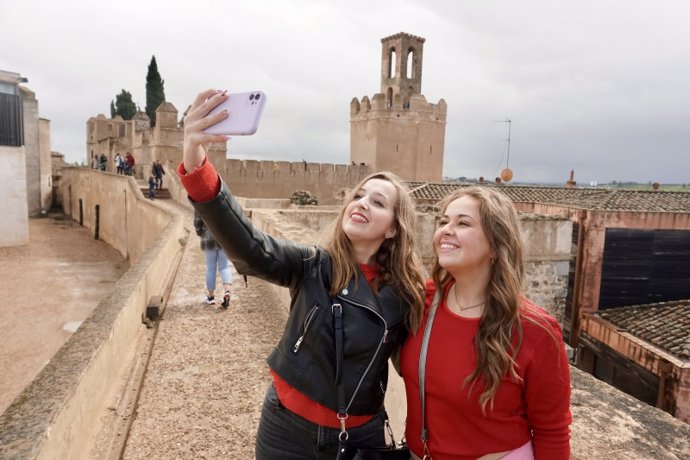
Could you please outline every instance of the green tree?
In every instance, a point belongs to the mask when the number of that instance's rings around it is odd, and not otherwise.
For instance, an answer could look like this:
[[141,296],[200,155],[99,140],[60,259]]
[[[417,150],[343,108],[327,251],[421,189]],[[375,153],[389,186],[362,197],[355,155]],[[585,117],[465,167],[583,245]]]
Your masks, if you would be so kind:
[[131,120],[134,116],[136,114],[137,108],[136,104],[133,102],[131,93],[123,89],[122,89],[120,94],[116,96],[115,104],[111,100],[111,117],[119,115],[125,120]]
[[164,83],[158,70],[155,55],[151,59],[148,69],[146,80],[146,106],[145,110],[151,121],[151,126],[155,126],[156,119],[155,111],[161,103],[165,102]]

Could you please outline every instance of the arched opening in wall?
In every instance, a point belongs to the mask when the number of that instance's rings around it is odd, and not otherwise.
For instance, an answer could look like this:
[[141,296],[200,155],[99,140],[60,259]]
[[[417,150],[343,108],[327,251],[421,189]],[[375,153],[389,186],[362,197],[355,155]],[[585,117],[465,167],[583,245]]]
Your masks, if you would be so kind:
[[406,77],[409,79],[413,77],[414,63],[414,56],[415,50],[411,47],[408,51],[407,55],[406,70]]
[[79,225],[82,226],[83,226],[83,201],[80,197],[79,202]]
[[396,52],[395,48],[391,48],[389,52],[389,61],[388,78],[392,78],[395,77],[396,59]]
[[99,240],[99,235],[100,215],[100,205],[96,205],[95,208],[95,221],[94,234],[94,238],[95,240]]
[[390,86],[387,90],[386,97],[386,108],[390,109],[392,107],[393,91],[391,87]]

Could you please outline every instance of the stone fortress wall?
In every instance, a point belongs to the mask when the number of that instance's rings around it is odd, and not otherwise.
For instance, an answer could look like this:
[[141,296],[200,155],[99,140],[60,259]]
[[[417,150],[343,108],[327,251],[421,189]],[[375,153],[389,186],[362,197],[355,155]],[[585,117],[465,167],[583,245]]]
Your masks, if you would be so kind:
[[[226,143],[213,144],[209,152],[209,158],[225,181],[229,184],[236,195],[259,198],[289,198],[295,190],[307,190],[316,196],[321,204],[339,204],[344,193],[372,171],[371,165],[357,165],[259,160],[246,160],[226,159],[227,151]],[[152,129],[145,113],[138,113],[133,120],[125,121],[120,116],[110,119],[101,114],[87,120],[87,158],[105,153],[108,158],[107,172],[117,172],[113,160],[118,152],[123,155],[130,151],[136,159],[136,179],[146,179],[150,173],[152,162],[159,159],[166,167],[168,174],[182,161],[183,128],[178,120],[178,111],[172,104],[165,102],[156,110],[158,123]]]

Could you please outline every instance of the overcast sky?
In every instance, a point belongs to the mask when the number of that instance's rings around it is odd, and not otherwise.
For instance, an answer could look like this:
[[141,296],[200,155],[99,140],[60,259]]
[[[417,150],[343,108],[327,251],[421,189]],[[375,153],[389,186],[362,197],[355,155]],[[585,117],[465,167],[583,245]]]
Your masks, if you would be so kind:
[[198,92],[211,86],[236,92],[260,89],[269,95],[261,128],[255,136],[231,140],[228,157],[336,163],[349,163],[349,108],[352,97],[372,96],[380,91],[381,39],[402,31],[425,38],[422,92],[430,103],[445,99],[448,109],[445,144],[444,176],[496,177],[507,164],[507,117],[512,121],[509,165],[516,181],[563,183],[573,168],[578,183],[621,181],[690,183],[690,2],[683,0],[503,0],[291,1],[131,0],[0,0],[0,69],[20,73],[39,100],[39,116],[51,120],[51,148],[64,154],[69,162],[85,160],[86,120],[101,113],[109,117],[109,104],[122,89],[130,91],[142,110],[145,106],[145,78],[151,55],[155,55],[165,86],[166,99],[182,113]]

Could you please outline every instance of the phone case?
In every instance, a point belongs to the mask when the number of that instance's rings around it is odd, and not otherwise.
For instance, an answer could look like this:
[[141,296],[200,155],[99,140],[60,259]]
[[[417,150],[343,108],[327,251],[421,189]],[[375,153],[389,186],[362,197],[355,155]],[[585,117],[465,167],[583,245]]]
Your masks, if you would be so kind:
[[229,114],[227,118],[204,130],[206,133],[213,134],[240,135],[252,135],[257,131],[261,117],[266,101],[266,95],[261,91],[253,91],[242,93],[231,93],[227,99],[209,112],[209,116],[227,109]]

